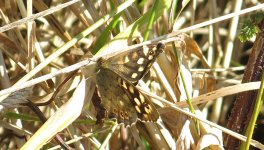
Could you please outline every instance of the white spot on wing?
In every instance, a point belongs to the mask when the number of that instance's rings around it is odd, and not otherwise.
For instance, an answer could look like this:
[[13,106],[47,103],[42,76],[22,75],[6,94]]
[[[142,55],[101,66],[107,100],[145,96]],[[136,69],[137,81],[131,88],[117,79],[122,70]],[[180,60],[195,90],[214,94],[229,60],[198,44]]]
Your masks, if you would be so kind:
[[128,88],[125,82],[123,80],[122,84],[123,82],[122,86],[126,89]]
[[148,60],[152,60],[153,58],[153,56],[151,54],[149,57],[148,55]]
[[133,73],[131,77],[134,79],[139,75],[137,73]]
[[130,93],[134,94],[134,88],[131,86],[129,86],[129,89]]
[[141,104],[138,98],[134,98],[134,100],[137,105],[141,105]]
[[143,52],[145,55],[146,56],[147,56],[149,51],[149,47],[145,46],[143,48]]
[[130,57],[126,56],[124,62],[124,63],[128,63],[129,62],[129,58]]
[[140,106],[135,106],[136,111],[139,113],[141,113],[141,111],[139,107]]
[[124,106],[124,102],[123,101],[119,101],[120,106]]
[[144,58],[139,58],[137,62],[137,64],[143,64],[144,62]]
[[141,103],[144,103],[145,99],[143,95],[139,93],[139,96]]
[[141,65],[138,69],[139,73],[140,72],[144,71],[144,67],[142,66]]

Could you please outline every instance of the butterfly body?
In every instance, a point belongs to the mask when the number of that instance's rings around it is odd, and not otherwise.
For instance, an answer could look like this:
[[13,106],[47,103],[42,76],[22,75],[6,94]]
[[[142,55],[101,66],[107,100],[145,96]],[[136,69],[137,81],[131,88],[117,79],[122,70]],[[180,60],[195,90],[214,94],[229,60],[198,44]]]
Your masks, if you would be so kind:
[[126,125],[130,125],[138,120],[145,121],[155,121],[160,117],[156,109],[149,99],[141,93],[138,90],[133,83],[137,82],[141,78],[145,75],[150,68],[154,62],[159,53],[163,50],[164,46],[162,43],[157,45],[151,45],[148,49],[144,51],[144,47],[130,51],[129,53],[121,53],[120,55],[107,59],[100,58],[97,62],[97,67],[99,71],[96,77],[97,86],[98,92],[99,97],[101,98],[100,102],[93,102],[97,105],[94,107],[101,108],[97,110],[101,115],[96,114],[99,121],[104,119],[104,117],[112,118],[116,118],[119,123],[123,123]]

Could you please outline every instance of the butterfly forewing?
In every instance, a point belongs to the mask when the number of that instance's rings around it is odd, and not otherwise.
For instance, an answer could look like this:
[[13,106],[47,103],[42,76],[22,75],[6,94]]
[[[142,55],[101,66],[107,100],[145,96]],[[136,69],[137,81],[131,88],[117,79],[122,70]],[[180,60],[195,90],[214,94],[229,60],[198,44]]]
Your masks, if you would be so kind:
[[134,49],[128,52],[124,52],[116,56],[112,57],[108,59],[103,63],[102,67],[107,68],[113,71],[123,78],[130,82],[136,82],[142,78],[148,71],[154,62],[157,57],[163,50],[165,46],[162,42],[157,44],[153,44],[145,46],[139,47],[141,48]]

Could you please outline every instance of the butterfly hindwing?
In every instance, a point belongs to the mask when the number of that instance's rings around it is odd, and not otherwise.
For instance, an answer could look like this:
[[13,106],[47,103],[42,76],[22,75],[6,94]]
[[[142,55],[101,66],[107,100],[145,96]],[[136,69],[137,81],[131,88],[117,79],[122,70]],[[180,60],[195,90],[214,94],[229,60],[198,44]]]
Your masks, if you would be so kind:
[[98,92],[99,92],[99,96],[102,100],[101,99],[101,104],[107,112],[107,116],[110,118],[116,118],[119,124],[120,123],[124,123],[125,125],[129,125],[136,121],[138,117],[137,113],[133,104],[130,100],[128,96],[124,91],[124,88],[120,86],[118,82],[119,76],[110,70],[106,69],[101,69],[97,76],[96,76]]
[[145,121],[153,121],[151,122],[157,121],[157,120],[159,117],[159,115],[156,109],[152,103],[146,96],[139,92],[139,90],[132,84],[128,82],[121,78],[118,78],[118,82],[120,87],[122,87],[127,96],[130,100],[130,101],[133,105],[139,119]]

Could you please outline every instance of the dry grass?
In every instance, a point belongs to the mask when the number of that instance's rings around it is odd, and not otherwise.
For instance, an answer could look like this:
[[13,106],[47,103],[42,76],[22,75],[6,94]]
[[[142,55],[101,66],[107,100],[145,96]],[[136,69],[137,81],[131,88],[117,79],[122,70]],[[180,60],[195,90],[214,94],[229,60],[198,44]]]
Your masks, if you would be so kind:
[[[245,142],[246,137],[240,135],[225,128],[234,97],[241,92],[259,89],[260,82],[241,84],[241,81],[249,53],[254,40],[243,43],[238,40],[238,34],[244,19],[255,10],[261,10],[264,6],[257,2],[248,0],[242,2],[238,1],[194,1],[189,3],[185,1],[175,10],[176,5],[169,0],[145,1],[140,2],[128,1],[121,3],[117,1],[87,1],[73,0],[68,2],[56,1],[27,0],[27,4],[22,1],[0,1],[0,61],[1,65],[0,104],[1,115],[0,128],[0,147],[7,149],[24,149],[35,148],[54,149],[59,148],[58,144],[54,139],[55,133],[61,136],[64,142],[77,149],[177,149],[202,149],[208,147],[212,149],[223,149],[224,145],[223,133],[231,135]],[[166,44],[165,52],[160,55],[150,71],[138,84],[138,89],[150,97],[159,111],[160,117],[157,123],[149,122],[138,122],[127,128],[117,124],[112,120],[105,120],[104,124],[96,124],[96,112],[91,102],[95,89],[94,77],[96,73],[94,69],[96,60],[100,57],[109,57],[147,44],[161,42]],[[43,124],[37,116],[25,105],[29,100],[38,104],[48,101],[53,93],[59,91],[51,104],[39,107],[41,111],[48,120]],[[71,72],[81,67],[80,71],[59,89],[58,87]],[[263,148],[264,137],[258,139],[256,134],[257,141],[252,140],[251,144],[258,148]],[[259,125],[257,129],[259,133],[263,132],[263,126]],[[259,122],[263,122],[263,113],[260,113]],[[179,8],[184,8],[180,13]],[[139,44],[134,44],[136,40]],[[189,111],[194,111],[195,115]]]

